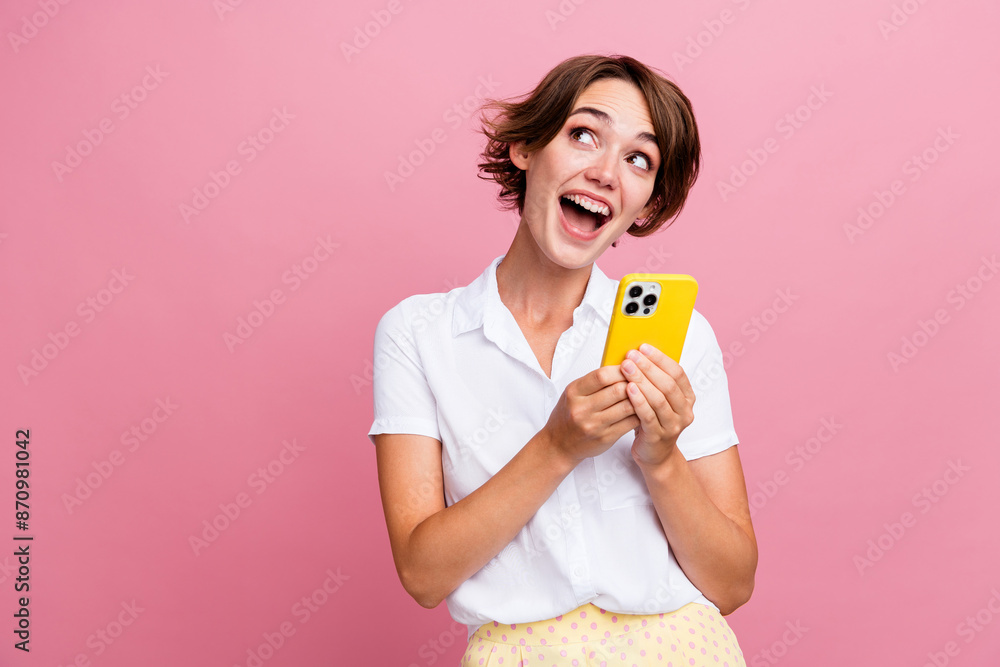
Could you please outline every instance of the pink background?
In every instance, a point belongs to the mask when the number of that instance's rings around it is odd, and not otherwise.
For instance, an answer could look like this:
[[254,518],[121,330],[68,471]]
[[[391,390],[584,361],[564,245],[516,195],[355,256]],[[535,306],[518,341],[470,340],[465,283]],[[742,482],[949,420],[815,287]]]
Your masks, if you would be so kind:
[[[4,148],[0,162],[1,371],[0,376],[0,624],[2,665],[254,665],[280,665],[457,665],[465,629],[453,627],[445,606],[424,611],[403,592],[392,566],[370,441],[372,337],[379,316],[405,296],[467,284],[508,247],[517,219],[496,209],[492,186],[475,178],[481,139],[462,104],[525,93],[559,60],[585,52],[626,53],[668,72],[693,100],[703,138],[705,167],[676,225],[647,239],[628,239],[597,262],[611,277],[645,269],[694,274],[702,285],[698,303],[730,356],[727,371],[760,549],[756,594],[730,618],[750,665],[993,664],[1000,652],[1000,573],[998,569],[996,454],[998,250],[996,2],[746,0],[667,4],[570,0],[531,3],[254,1],[125,3],[10,0],[0,10]],[[14,534],[32,534],[30,655],[13,650]],[[30,530],[14,529],[15,430],[30,427]],[[223,529],[197,550],[190,543],[213,519]],[[240,317],[256,322],[235,342]],[[280,648],[258,651],[268,634]],[[860,207],[873,216],[857,228]]]

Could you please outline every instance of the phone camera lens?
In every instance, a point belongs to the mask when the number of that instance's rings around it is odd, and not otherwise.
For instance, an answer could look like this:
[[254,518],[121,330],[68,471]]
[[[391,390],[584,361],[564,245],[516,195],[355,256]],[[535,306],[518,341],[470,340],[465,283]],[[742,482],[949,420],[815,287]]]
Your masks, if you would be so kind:
[[638,304],[634,302],[629,302],[625,307],[626,314],[633,314],[637,312],[639,308]]
[[638,285],[633,285],[629,290],[629,294],[630,298],[635,298],[639,297],[642,293],[642,287]]
[[652,294],[647,294],[643,299],[643,304],[646,306],[652,306],[656,301],[656,296]]

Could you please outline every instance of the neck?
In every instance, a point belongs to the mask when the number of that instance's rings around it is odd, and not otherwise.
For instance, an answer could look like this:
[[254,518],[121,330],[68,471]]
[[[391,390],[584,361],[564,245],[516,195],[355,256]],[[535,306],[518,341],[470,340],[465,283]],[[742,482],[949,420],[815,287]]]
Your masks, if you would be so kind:
[[517,320],[536,327],[557,326],[564,330],[572,321],[573,310],[583,301],[593,264],[571,270],[555,263],[544,254],[535,242],[523,220],[519,225],[511,245],[497,269],[497,282],[500,299]]

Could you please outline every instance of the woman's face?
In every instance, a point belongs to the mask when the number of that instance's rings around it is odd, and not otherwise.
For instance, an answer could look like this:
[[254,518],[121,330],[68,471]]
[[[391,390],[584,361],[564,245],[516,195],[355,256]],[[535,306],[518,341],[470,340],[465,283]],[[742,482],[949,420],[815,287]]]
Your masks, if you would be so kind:
[[566,268],[578,268],[590,265],[637,219],[644,217],[661,159],[648,106],[639,88],[630,82],[618,79],[599,79],[584,90],[557,136],[541,149],[526,155],[518,144],[511,147],[511,158],[515,165],[526,172],[526,190],[522,219],[541,251],[553,262]]

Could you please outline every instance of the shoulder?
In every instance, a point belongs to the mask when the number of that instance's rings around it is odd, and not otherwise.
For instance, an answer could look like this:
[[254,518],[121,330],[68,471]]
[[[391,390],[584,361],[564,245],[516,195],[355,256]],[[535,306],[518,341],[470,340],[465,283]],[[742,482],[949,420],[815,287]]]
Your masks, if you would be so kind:
[[702,346],[710,347],[713,345],[718,346],[717,339],[713,328],[705,316],[696,309],[693,309],[688,330],[688,337],[692,342]]
[[697,368],[708,360],[721,356],[721,349],[713,328],[705,316],[695,309],[692,313],[680,360],[680,364],[689,372]]
[[382,315],[376,328],[376,335],[390,335],[398,333],[409,334],[426,330],[430,324],[450,322],[449,313],[453,310],[455,300],[465,287],[459,287],[447,292],[411,295],[403,299]]

